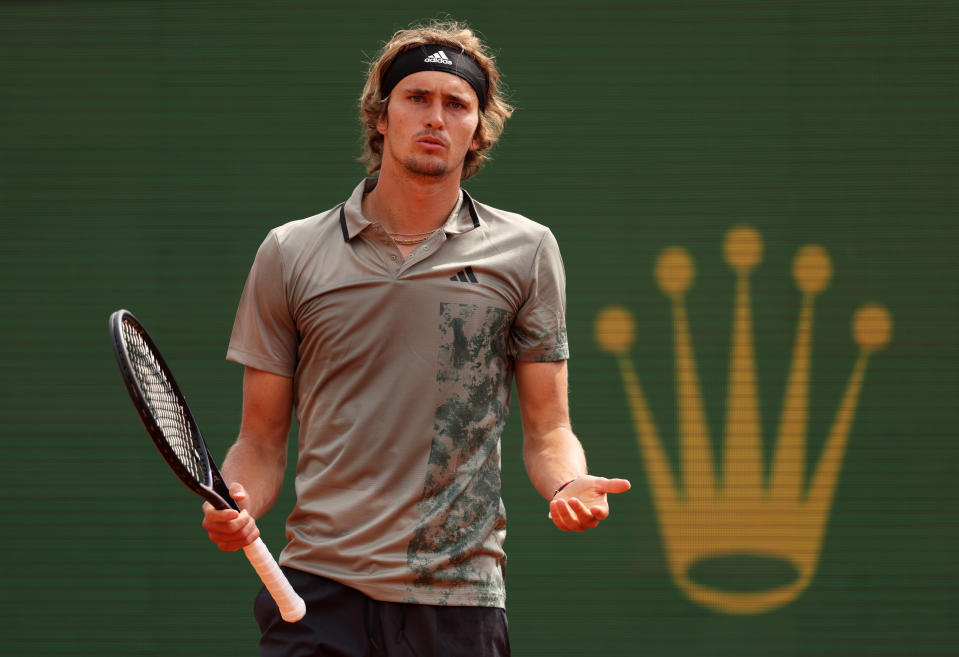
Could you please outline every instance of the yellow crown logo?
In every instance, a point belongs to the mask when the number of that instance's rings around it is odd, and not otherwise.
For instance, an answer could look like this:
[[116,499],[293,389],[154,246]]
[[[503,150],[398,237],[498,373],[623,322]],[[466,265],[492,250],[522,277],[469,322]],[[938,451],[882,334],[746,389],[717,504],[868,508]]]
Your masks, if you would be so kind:
[[[619,305],[604,309],[595,321],[595,338],[599,346],[618,360],[649,481],[671,574],[678,587],[694,602],[724,613],[749,614],[769,611],[792,602],[812,583],[837,483],[870,354],[889,343],[893,325],[888,311],[874,303],[859,308],[852,319],[852,335],[860,351],[817,465],[806,487],[806,444],[814,300],[828,287],[833,267],[826,251],[816,244],[800,248],[793,262],[793,276],[802,298],[790,368],[768,482],[765,477],[753,337],[749,277],[763,257],[760,233],[748,226],[737,226],[727,233],[724,245],[725,262],[736,272],[736,283],[721,477],[717,478],[684,300],[695,279],[695,266],[688,252],[680,247],[665,248],[654,265],[657,285],[671,299],[674,334],[681,489],[664,449],[629,352],[636,336],[634,317]],[[705,560],[746,556],[786,561],[799,575],[784,585],[757,591],[727,590],[695,581],[689,570]]]

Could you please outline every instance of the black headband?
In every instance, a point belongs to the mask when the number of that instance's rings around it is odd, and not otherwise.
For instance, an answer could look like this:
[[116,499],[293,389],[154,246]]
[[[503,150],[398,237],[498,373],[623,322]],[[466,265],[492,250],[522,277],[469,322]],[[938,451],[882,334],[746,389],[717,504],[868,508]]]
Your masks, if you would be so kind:
[[422,71],[441,71],[456,75],[467,81],[477,94],[480,112],[485,111],[488,82],[482,68],[471,56],[450,46],[441,44],[427,44],[402,52],[394,59],[381,79],[382,98],[386,98],[401,80],[411,74]]

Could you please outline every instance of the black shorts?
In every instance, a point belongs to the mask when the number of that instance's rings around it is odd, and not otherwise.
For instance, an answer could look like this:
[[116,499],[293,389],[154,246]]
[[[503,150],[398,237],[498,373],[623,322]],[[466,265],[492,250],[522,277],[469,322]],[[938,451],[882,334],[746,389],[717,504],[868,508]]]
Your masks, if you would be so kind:
[[283,568],[292,585],[306,602],[307,615],[295,624],[281,620],[277,606],[264,588],[255,599],[254,612],[261,631],[260,652],[263,657],[509,657],[510,651],[505,610],[491,607],[436,606],[376,601],[356,590],[329,579],[292,569]]

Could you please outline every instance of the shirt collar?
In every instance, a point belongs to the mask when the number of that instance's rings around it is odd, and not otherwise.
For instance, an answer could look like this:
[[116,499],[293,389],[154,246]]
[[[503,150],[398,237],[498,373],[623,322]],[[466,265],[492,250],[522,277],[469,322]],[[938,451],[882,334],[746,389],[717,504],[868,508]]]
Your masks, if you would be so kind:
[[[342,232],[345,241],[350,241],[373,223],[362,214],[362,197],[374,189],[377,182],[377,178],[369,178],[363,180],[354,190],[350,197],[340,206],[339,219]],[[480,222],[474,202],[465,190],[461,189],[460,198],[450,216],[444,224],[443,229],[448,235],[465,233],[479,226]]]

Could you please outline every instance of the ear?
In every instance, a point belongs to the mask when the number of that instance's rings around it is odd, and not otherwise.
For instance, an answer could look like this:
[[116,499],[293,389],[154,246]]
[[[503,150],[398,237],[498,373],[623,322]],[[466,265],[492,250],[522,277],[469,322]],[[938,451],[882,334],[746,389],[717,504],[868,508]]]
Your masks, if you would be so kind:
[[376,127],[377,131],[382,135],[386,135],[387,130],[388,126],[388,104],[383,110],[379,116],[377,120]]

